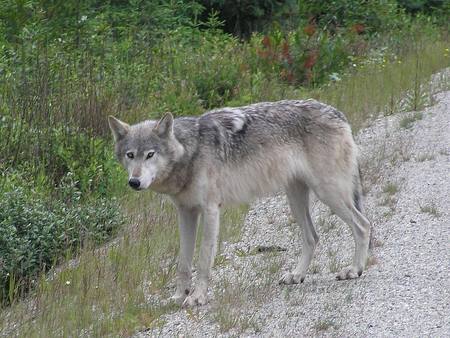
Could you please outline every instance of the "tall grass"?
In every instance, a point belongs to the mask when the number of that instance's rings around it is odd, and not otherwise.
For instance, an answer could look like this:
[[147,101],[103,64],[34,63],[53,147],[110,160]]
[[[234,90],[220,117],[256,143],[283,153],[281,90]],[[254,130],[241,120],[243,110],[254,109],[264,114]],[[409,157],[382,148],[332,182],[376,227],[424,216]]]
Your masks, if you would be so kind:
[[389,115],[395,112],[407,110],[420,110],[430,99],[435,92],[449,87],[449,81],[448,74],[443,74],[441,78],[437,79],[438,83],[430,84],[431,75],[442,69],[450,66],[450,59],[446,51],[449,45],[449,41],[423,41],[416,48],[402,58],[390,62],[386,59],[380,63],[357,64],[357,69],[343,78],[340,82],[331,84],[311,93],[313,97],[330,104],[345,112],[353,127],[354,131],[358,130],[367,120],[380,114]]
[[[135,330],[163,324],[159,319],[161,315],[179,309],[164,301],[172,292],[178,244],[175,216],[172,208],[167,201],[149,194],[126,195],[122,203],[129,226],[124,229],[118,240],[101,249],[86,248],[76,260],[61,269],[42,276],[37,280],[35,290],[28,299],[16,302],[0,313],[1,335],[27,337],[129,335]],[[257,74],[240,81],[251,81],[251,85],[244,87],[239,100],[232,98],[226,103],[239,104],[263,99],[304,98],[312,96],[336,106],[347,114],[356,131],[366,120],[380,113],[390,114],[400,109],[419,109],[420,105],[414,102],[414,97],[425,92],[429,97],[432,93],[428,82],[431,74],[450,65],[448,53],[449,41],[425,41],[398,59],[357,64],[354,70],[343,76],[341,80],[316,90],[297,90],[271,81],[269,85],[258,81]],[[237,240],[244,213],[231,210],[224,214],[224,223],[228,223],[223,240]],[[437,86],[442,89],[449,88],[449,77],[442,77]],[[183,69],[184,65],[178,65],[171,69]],[[405,100],[405,93],[413,98]]]

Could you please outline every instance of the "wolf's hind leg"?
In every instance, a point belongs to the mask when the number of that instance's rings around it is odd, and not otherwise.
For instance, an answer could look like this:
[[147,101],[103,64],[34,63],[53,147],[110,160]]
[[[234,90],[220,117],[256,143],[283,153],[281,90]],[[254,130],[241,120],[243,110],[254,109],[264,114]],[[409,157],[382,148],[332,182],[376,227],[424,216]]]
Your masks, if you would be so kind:
[[316,191],[317,196],[326,204],[331,208],[334,213],[350,226],[355,242],[355,251],[352,265],[346,267],[339,272],[336,277],[339,280],[358,278],[362,273],[365,267],[368,255],[370,228],[370,223],[364,215],[355,207],[352,194],[351,192],[346,193],[339,191],[336,186],[328,185],[327,191]]
[[348,224],[350,225],[355,242],[355,252],[352,265],[341,270],[336,277],[339,280],[352,279],[360,276],[365,268],[368,256],[370,237],[370,223],[364,215],[363,215],[352,205],[351,207],[347,207],[344,212],[343,210],[335,213]]
[[291,284],[302,283],[305,278],[307,270],[311,262],[318,241],[318,237],[311,219],[309,211],[309,188],[302,181],[296,181],[287,188],[287,194],[291,210],[297,221],[302,228],[302,242],[303,240],[302,254],[295,269],[291,272],[284,274],[279,281],[280,284]]
[[179,227],[180,249],[177,268],[176,293],[171,298],[174,302],[181,304],[190,292],[191,285],[192,263],[195,246],[196,235],[199,212],[199,210],[178,206]]

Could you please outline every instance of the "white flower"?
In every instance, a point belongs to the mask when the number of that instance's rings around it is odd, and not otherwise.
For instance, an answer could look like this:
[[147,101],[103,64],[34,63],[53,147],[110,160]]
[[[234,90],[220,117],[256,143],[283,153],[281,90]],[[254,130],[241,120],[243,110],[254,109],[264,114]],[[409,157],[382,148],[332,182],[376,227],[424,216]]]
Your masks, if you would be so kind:
[[335,73],[330,74],[329,76],[330,80],[335,81],[341,81],[341,77],[340,79],[339,74],[334,72]]
[[65,281],[67,282],[64,284],[69,285],[72,283],[70,281]]
[[85,15],[81,16],[81,17],[80,21],[83,22],[87,20],[87,16]]

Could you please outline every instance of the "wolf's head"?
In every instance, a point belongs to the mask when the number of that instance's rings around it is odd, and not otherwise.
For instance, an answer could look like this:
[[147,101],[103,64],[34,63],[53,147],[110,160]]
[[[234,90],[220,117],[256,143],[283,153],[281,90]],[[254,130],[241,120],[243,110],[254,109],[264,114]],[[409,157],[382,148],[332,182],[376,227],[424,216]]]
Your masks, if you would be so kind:
[[136,190],[140,190],[155,186],[167,179],[177,161],[184,154],[184,147],[174,138],[173,125],[174,122],[173,117],[170,113],[166,113],[159,121],[147,121],[131,126],[126,123],[121,121],[114,117],[109,116],[108,122],[115,140],[115,152],[118,159],[127,171],[129,178],[129,185]]

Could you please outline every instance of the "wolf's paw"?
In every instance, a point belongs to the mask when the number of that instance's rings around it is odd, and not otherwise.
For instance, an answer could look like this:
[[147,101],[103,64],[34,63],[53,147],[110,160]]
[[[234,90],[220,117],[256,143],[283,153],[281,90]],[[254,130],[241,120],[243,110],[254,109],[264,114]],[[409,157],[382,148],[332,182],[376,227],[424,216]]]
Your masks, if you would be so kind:
[[187,295],[189,292],[189,290],[187,290],[187,293],[178,292],[178,291],[172,296],[170,297],[170,301],[175,303],[181,305],[187,297]]
[[191,295],[187,296],[182,305],[183,308],[189,307],[200,306],[204,305],[207,303],[207,299],[206,292],[199,292],[193,291],[195,292]]
[[342,280],[353,279],[360,277],[362,273],[362,269],[358,269],[352,265],[342,269],[336,276],[337,281],[338,280]]
[[293,284],[303,283],[305,277],[304,275],[288,272],[287,272],[280,278],[279,283],[280,284],[290,285]]

